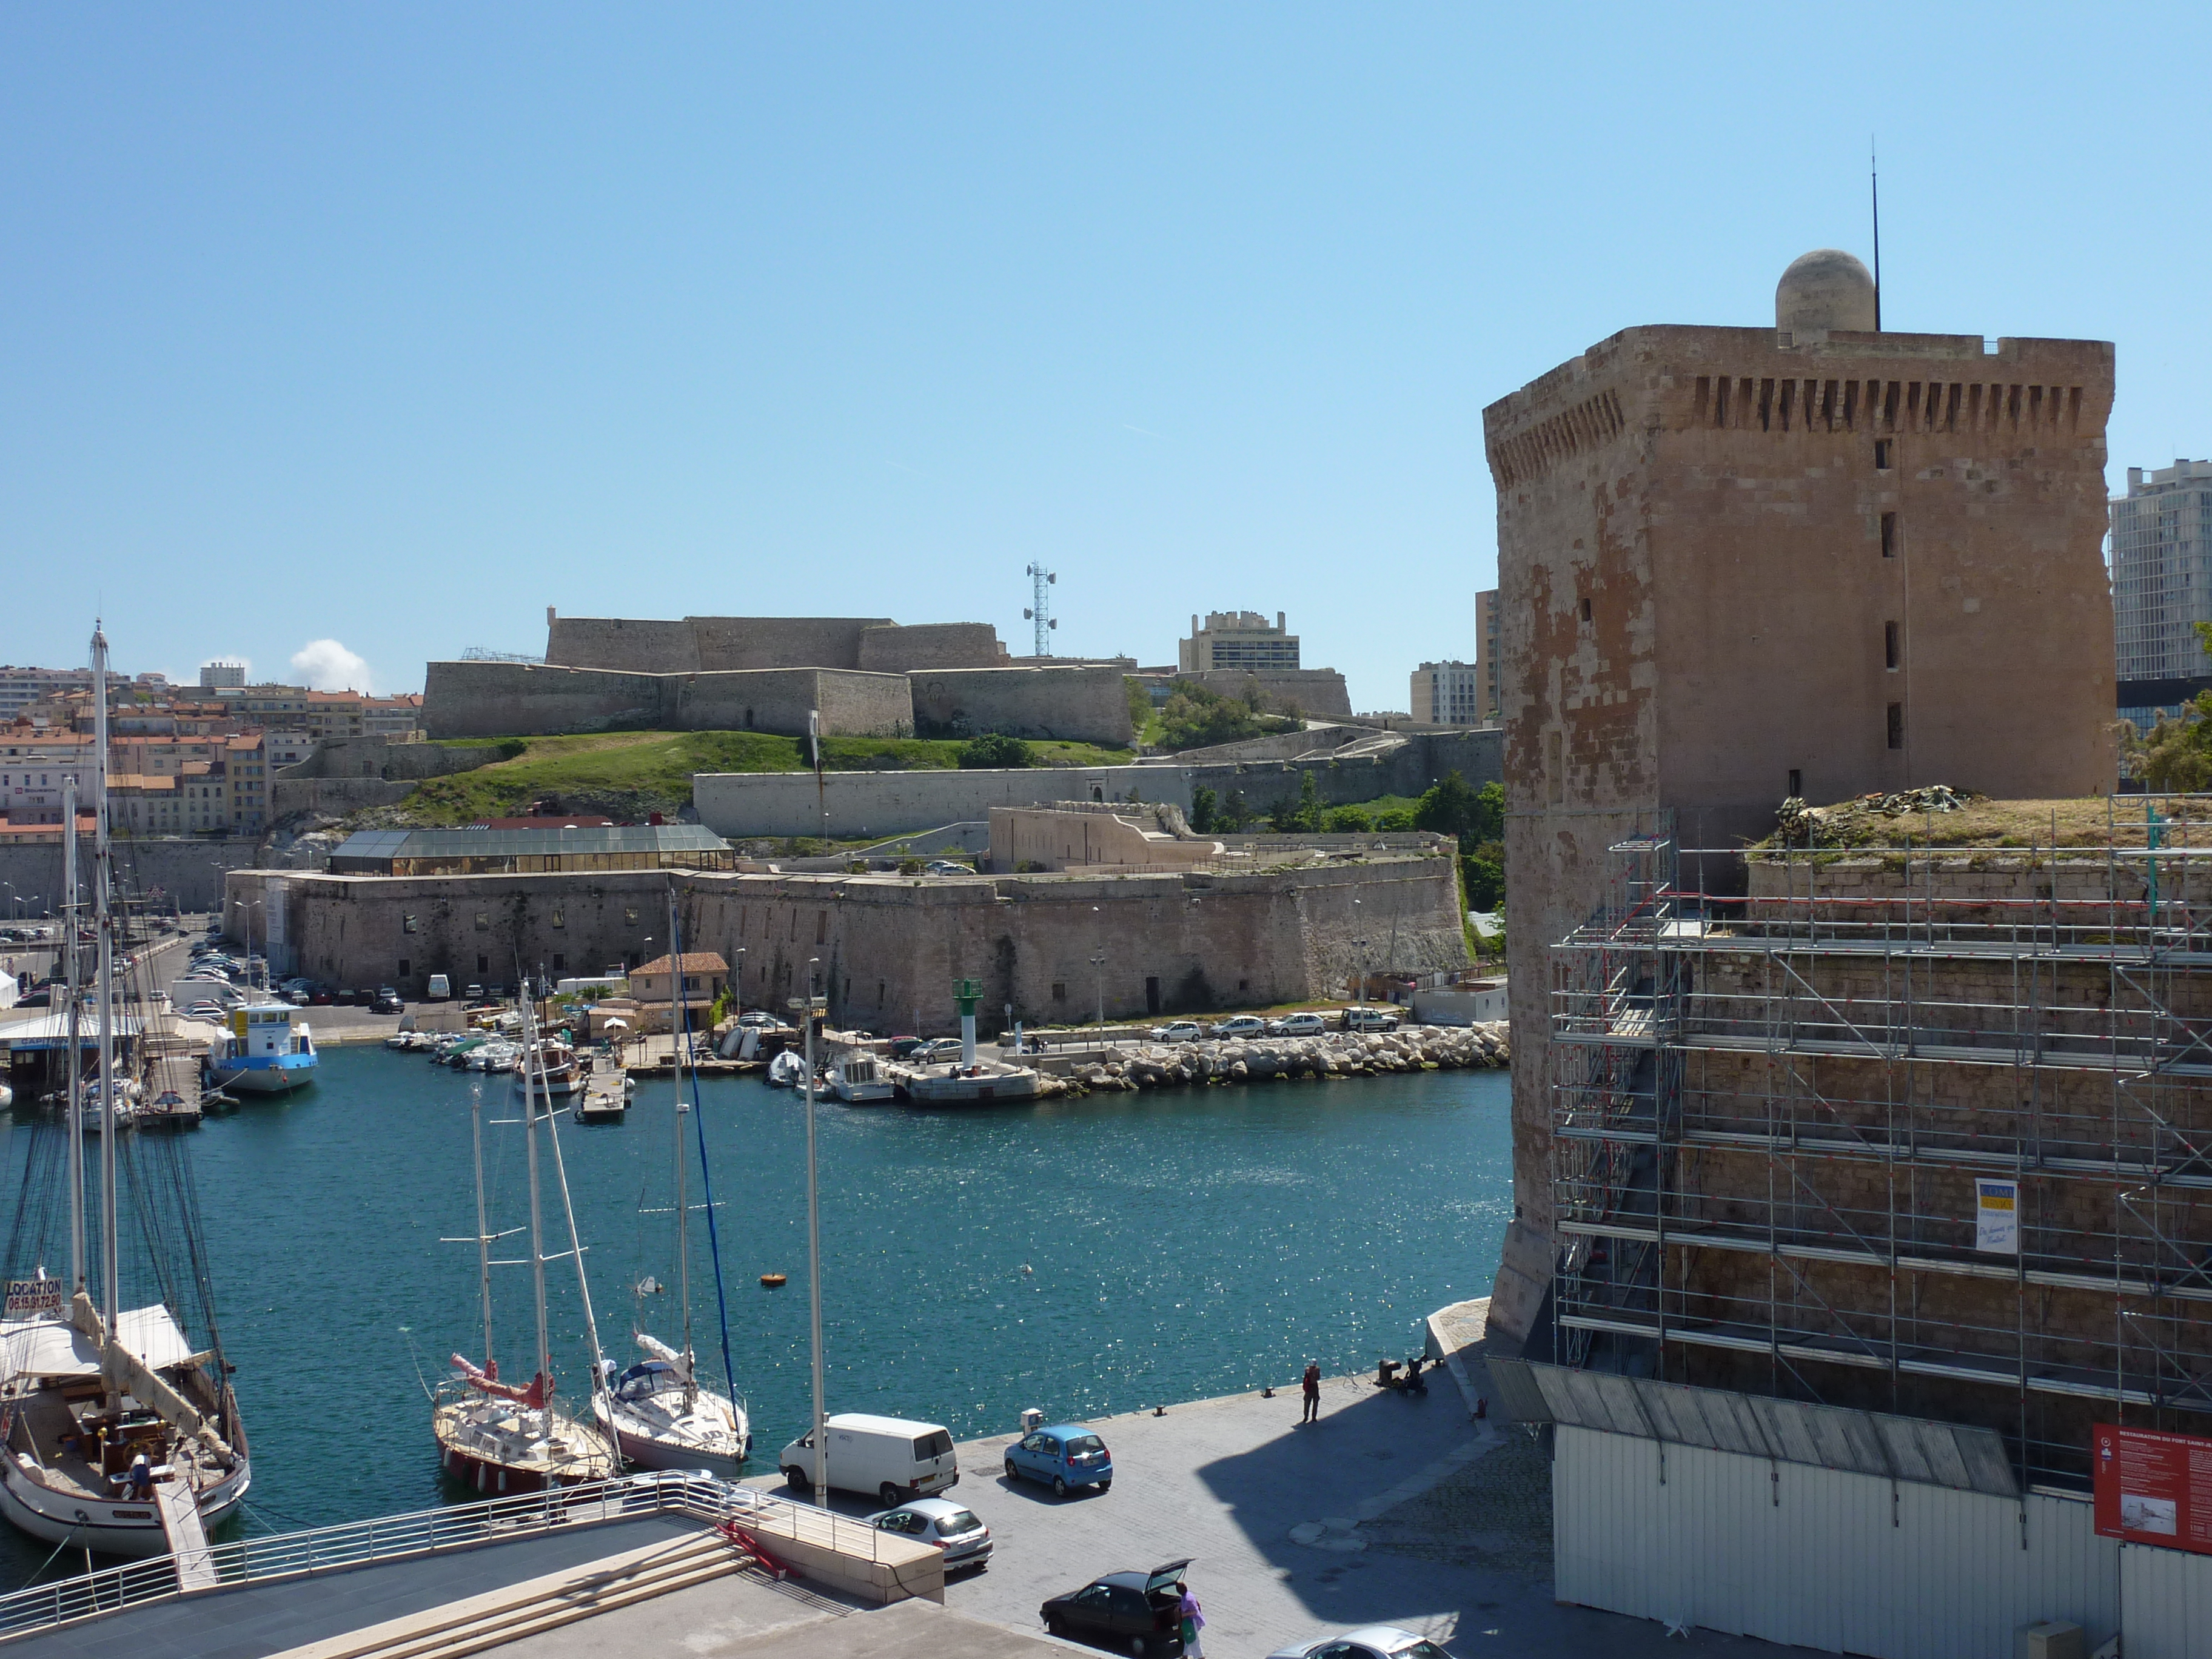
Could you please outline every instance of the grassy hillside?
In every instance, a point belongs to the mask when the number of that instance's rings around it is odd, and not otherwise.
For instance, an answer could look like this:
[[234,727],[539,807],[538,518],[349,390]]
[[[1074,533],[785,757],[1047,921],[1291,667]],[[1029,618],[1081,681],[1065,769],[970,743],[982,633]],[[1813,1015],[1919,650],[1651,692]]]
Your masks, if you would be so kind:
[[[699,772],[769,772],[808,770],[804,739],[749,732],[631,732],[507,740],[524,745],[520,755],[475,770],[426,781],[404,804],[408,815],[424,823],[464,823],[483,817],[520,815],[532,801],[557,798],[563,810],[639,820],[653,811],[672,813],[691,801],[691,775]],[[957,768],[960,743],[954,741],[831,737],[824,740],[825,764],[831,770]],[[1091,766],[1127,763],[1130,752],[1072,743],[1030,744],[1038,763]]]

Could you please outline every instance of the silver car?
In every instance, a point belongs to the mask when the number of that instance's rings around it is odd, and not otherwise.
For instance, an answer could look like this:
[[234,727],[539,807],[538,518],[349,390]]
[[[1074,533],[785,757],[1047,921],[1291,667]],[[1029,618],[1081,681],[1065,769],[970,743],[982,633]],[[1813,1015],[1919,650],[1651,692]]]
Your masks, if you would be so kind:
[[1354,1630],[1340,1636],[1278,1648],[1268,1659],[1453,1659],[1446,1649],[1429,1639],[1397,1627],[1374,1626]]
[[935,1546],[944,1551],[944,1568],[948,1572],[986,1565],[994,1546],[989,1529],[971,1510],[953,1501],[937,1498],[924,1498],[867,1517],[872,1527]]
[[1299,1012],[1269,1022],[1267,1028],[1268,1035],[1284,1036],[1312,1036],[1326,1034],[1328,1024],[1319,1014]]
[[1237,1015],[1216,1023],[1212,1028],[1211,1035],[1217,1039],[1264,1036],[1267,1030],[1267,1022],[1258,1015]]

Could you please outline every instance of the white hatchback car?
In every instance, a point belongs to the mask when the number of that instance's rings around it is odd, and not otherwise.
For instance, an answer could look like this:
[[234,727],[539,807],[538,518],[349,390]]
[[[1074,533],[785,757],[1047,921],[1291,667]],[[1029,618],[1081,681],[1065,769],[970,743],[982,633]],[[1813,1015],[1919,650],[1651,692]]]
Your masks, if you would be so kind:
[[1216,1038],[1232,1038],[1264,1036],[1268,1029],[1266,1020],[1257,1015],[1238,1015],[1216,1023],[1212,1029],[1212,1035]]
[[924,1498],[869,1517],[869,1523],[876,1528],[936,1546],[944,1551],[944,1569],[948,1572],[985,1565],[994,1548],[990,1530],[971,1510],[951,1499]]
[[1278,1648],[1268,1659],[1453,1659],[1446,1649],[1430,1639],[1397,1627],[1374,1626],[1351,1631],[1340,1636]]
[[1174,1043],[1202,1040],[1206,1035],[1204,1028],[1194,1021],[1184,1020],[1173,1022],[1151,1029],[1148,1035],[1152,1042],[1164,1043]]
[[1291,1014],[1267,1023],[1267,1035],[1280,1036],[1316,1036],[1324,1035],[1328,1028],[1322,1016],[1309,1012]]

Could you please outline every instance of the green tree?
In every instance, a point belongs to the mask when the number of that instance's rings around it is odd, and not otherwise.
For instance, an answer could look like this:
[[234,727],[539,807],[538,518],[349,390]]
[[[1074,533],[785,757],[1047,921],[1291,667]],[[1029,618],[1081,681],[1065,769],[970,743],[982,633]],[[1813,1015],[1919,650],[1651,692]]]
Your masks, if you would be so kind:
[[1472,910],[1495,911],[1504,900],[1505,879],[1502,842],[1492,841],[1479,843],[1461,855],[1460,865],[1467,905]]
[[1035,760],[1028,744],[1000,732],[985,732],[964,743],[958,752],[958,766],[963,769],[1001,769],[1030,768]]
[[1413,811],[1401,808],[1384,811],[1376,817],[1374,827],[1377,833],[1406,833],[1413,831],[1416,827]]
[[1160,713],[1162,744],[1171,750],[1209,746],[1242,740],[1259,734],[1262,728],[1253,708],[1243,700],[1225,697],[1197,683],[1179,682]]
[[1132,676],[1124,676],[1124,688],[1132,728],[1133,737],[1141,733],[1152,717],[1153,708],[1150,691],[1145,683]]
[[1193,831],[1203,835],[1222,826],[1218,817],[1218,797],[1215,791],[1205,786],[1197,786],[1193,789],[1192,808],[1188,820]]
[[1314,833],[1321,829],[1322,810],[1314,775],[1308,770],[1303,775],[1297,796],[1278,804],[1271,816],[1271,826],[1276,833]]
[[1374,828],[1373,817],[1364,809],[1357,806],[1346,805],[1332,809],[1326,816],[1324,822],[1328,832],[1341,834],[1361,834],[1371,832]]

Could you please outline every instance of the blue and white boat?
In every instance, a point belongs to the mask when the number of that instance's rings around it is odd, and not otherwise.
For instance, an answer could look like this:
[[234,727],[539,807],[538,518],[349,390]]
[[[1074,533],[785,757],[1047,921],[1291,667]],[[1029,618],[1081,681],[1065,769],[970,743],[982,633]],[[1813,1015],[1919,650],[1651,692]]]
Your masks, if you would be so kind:
[[212,1044],[204,1063],[209,1082],[232,1093],[277,1094],[312,1083],[318,1061],[310,1030],[304,1020],[295,1020],[295,1008],[274,1001],[252,1003],[229,1012],[227,1034]]

